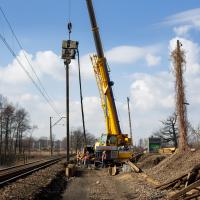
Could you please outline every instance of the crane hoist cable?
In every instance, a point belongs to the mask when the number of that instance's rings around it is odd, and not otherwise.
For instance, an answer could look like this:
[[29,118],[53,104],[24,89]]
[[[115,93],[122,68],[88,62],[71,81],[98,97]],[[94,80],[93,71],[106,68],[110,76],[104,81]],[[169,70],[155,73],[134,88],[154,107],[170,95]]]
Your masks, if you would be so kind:
[[80,60],[79,49],[77,48],[78,63],[78,68],[79,78],[79,82],[80,96],[81,106],[82,120],[83,128],[84,140],[85,146],[87,143],[86,135],[85,124],[84,111],[83,106],[83,102],[82,87],[81,75],[80,66]]

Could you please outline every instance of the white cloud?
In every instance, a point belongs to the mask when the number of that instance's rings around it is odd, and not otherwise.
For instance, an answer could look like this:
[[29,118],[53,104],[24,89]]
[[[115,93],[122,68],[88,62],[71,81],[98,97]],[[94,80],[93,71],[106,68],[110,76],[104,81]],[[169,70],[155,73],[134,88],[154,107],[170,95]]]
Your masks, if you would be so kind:
[[125,64],[136,63],[136,62],[145,60],[148,66],[158,65],[160,62],[161,57],[156,56],[157,53],[158,55],[160,48],[160,46],[157,45],[153,46],[147,46],[143,47],[131,46],[120,46],[113,48],[105,53],[109,63]]
[[171,16],[167,17],[164,22],[165,23],[174,25],[179,23],[180,24],[192,24],[193,26],[200,27],[200,8],[197,8],[193,9],[181,12]]
[[146,57],[146,61],[149,67],[150,66],[155,66],[159,64],[160,64],[161,58],[160,56],[156,56],[149,54],[148,53]]
[[163,72],[156,75],[140,74],[134,74],[133,77],[133,82],[131,86],[131,95],[133,100],[134,98],[134,103],[135,107],[141,109],[141,111],[147,112],[150,110],[155,109],[159,109],[160,107],[165,108],[172,108],[174,103],[173,104],[173,100],[171,100],[171,95],[173,88],[173,79],[167,72]]
[[[12,84],[17,84],[21,83],[22,84],[30,82],[30,80],[25,72],[21,67],[17,61],[17,59],[22,63],[23,67],[26,69],[36,82],[37,82],[37,80],[34,73],[29,65],[30,62],[32,66],[37,74],[37,76],[41,79],[48,77],[52,79],[52,81],[61,81],[65,80],[65,70],[63,60],[58,55],[51,51],[40,51],[35,53],[37,54],[33,55],[29,54],[26,52],[24,52],[20,51],[19,54],[16,59],[13,60],[12,63],[7,65],[0,68],[0,79],[1,83]],[[82,77],[86,79],[89,79],[94,78],[93,69],[90,61],[90,57],[88,53],[87,55],[85,55],[80,58],[81,64],[81,69]],[[77,61],[72,60],[70,67],[70,72],[72,77],[77,76],[78,72],[78,70]],[[25,53],[29,61],[29,64],[27,61],[24,55],[24,53]]]
[[[14,59],[12,63],[7,66],[3,67],[0,68],[0,78],[1,82],[7,82],[5,83],[16,82],[25,82],[29,79],[28,78],[18,63],[16,59]],[[24,66],[25,60],[25,59],[22,52],[21,51],[17,57],[17,59],[19,59]],[[30,56],[26,55],[29,57],[32,57]]]
[[175,26],[173,30],[177,35],[178,36],[187,36],[189,32],[191,29],[195,29],[199,31],[200,31],[200,8],[195,8],[197,9],[193,9],[185,11],[172,15],[168,17],[164,20],[163,24],[166,24],[171,26]]
[[64,70],[64,66],[63,62],[60,57],[53,52],[51,51],[42,51],[44,52],[38,51],[40,52],[37,52],[35,57],[32,61],[34,66],[36,67],[36,71],[40,73],[42,75],[48,75],[57,80],[64,80],[65,76],[63,72]]
[[[24,55],[25,54],[38,76],[38,77],[42,79],[47,76],[53,80],[61,81],[65,80],[64,66],[63,61],[58,55],[51,51],[38,51],[35,55],[29,54],[25,52],[20,51],[16,59],[13,60],[12,63],[0,68],[0,79],[2,83],[12,84],[19,83],[23,84],[24,83],[30,82],[30,80],[17,61],[17,58],[21,62],[23,66],[30,74],[33,78],[37,82],[34,72],[31,69]],[[134,63],[140,61],[145,61],[148,66],[154,66],[159,64],[161,59],[157,54],[158,54],[161,48],[157,45],[153,46],[140,47],[132,46],[122,46],[116,47],[110,50],[105,53],[109,63],[113,64],[127,64]],[[80,59],[81,65],[81,74],[84,79],[94,79],[94,74],[93,69],[90,58],[91,54],[82,55]],[[77,59],[76,61],[72,60],[70,67],[70,72],[72,77],[77,76],[78,72]]]
[[188,25],[184,25],[182,26],[174,27],[173,29],[177,36],[187,36],[188,32],[191,30],[192,26]]
[[[80,68],[82,77],[85,79],[93,79],[95,78],[94,75],[93,69],[90,57],[91,55],[92,57],[93,53],[88,53],[88,54],[81,56],[80,61],[81,68],[80,66]],[[78,69],[77,60],[73,60],[71,64],[71,67],[70,68],[73,74],[73,75],[77,75],[78,73]]]
[[35,58],[32,55],[25,52],[20,51],[18,57],[17,55],[17,59],[14,59],[12,63],[0,68],[0,77],[1,81],[7,83],[11,84],[22,83],[30,82],[30,80],[27,75],[18,62],[19,61],[22,65],[25,70],[29,72],[30,75],[36,79],[34,73],[31,69],[24,55],[25,54],[34,69],[39,77],[41,77],[45,75],[49,75],[54,79],[64,79],[64,75],[63,72],[64,68],[61,59],[56,54],[51,51],[37,52]]

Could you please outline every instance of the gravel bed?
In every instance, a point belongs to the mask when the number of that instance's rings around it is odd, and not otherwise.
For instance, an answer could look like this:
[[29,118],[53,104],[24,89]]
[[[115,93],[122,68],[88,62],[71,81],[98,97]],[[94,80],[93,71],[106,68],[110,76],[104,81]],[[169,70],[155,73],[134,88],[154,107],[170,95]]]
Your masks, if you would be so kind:
[[60,162],[56,164],[44,169],[34,173],[31,175],[23,179],[19,179],[19,180],[8,185],[0,189],[0,199],[3,200],[37,200],[42,199],[46,200],[51,199],[59,199],[60,197],[61,191],[63,191],[65,187],[66,182],[64,174],[64,166],[63,162]]
[[[138,174],[133,173],[129,174],[130,173],[122,175],[117,178],[121,182],[126,184],[126,187],[128,187],[130,192],[129,194],[131,198],[129,199],[147,200],[156,200],[160,199],[164,200],[167,199],[166,195],[166,191],[161,191],[157,189],[155,189],[153,185],[150,184],[146,181]],[[131,194],[132,191],[132,196]]]

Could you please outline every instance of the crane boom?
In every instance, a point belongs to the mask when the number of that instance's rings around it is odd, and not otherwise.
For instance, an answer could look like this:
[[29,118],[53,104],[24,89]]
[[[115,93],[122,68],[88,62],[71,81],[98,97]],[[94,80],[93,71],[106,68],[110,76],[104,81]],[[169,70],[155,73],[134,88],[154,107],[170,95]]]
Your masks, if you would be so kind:
[[87,4],[88,11],[92,28],[97,54],[97,56],[92,57],[92,61],[96,78],[100,93],[102,105],[104,112],[106,120],[107,134],[110,135],[121,135],[121,131],[118,116],[116,107],[113,94],[112,87],[113,83],[110,79],[108,67],[106,59],[104,55],[104,53],[100,36],[99,29],[97,25],[95,14],[92,2],[92,0],[86,0]]

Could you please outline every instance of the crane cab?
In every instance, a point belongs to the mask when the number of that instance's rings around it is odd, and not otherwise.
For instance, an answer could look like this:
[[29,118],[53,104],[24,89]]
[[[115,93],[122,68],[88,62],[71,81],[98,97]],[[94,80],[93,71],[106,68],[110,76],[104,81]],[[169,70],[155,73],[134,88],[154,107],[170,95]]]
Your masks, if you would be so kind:
[[102,134],[98,142],[95,143],[95,160],[97,161],[101,161],[103,151],[106,151],[106,158],[107,162],[115,162],[123,160],[126,160],[132,157],[133,155],[133,153],[127,145],[128,144],[125,140],[124,143],[125,145],[120,144],[120,143],[118,142],[123,140],[121,137],[121,139],[114,135],[104,134]]

